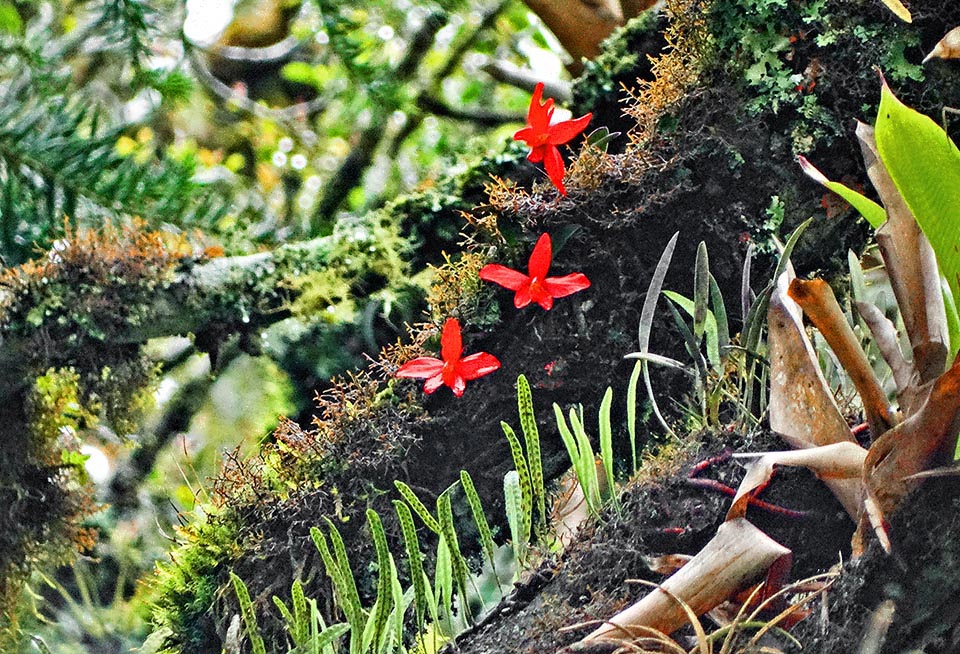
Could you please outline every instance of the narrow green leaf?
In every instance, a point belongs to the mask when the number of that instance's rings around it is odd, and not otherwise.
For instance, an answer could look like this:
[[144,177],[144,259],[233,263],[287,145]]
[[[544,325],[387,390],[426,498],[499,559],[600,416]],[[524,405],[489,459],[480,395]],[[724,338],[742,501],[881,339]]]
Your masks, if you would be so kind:
[[[715,317],[711,310],[707,310],[702,332],[705,336],[707,359],[715,369],[720,367],[719,331]],[[695,311],[695,303],[689,299],[673,291],[663,291],[663,295],[682,308],[686,314],[692,317]],[[700,339],[693,333],[693,339],[698,345],[697,353],[699,357],[699,347]]]
[[297,639],[296,628],[296,623],[293,614],[283,601],[277,596],[273,594],[272,601],[278,609],[287,625],[292,638],[295,644],[302,642]]
[[395,480],[394,485],[403,497],[430,530],[439,536],[440,533],[440,527],[437,521],[408,485],[399,480]]
[[[675,232],[663,251],[649,283],[641,312],[641,317],[638,330],[638,336],[640,352],[648,352],[650,337],[657,304],[676,244],[680,232]],[[664,429],[669,434],[673,434],[673,430],[669,426],[662,414],[653,391],[652,384],[649,373],[649,368],[645,363],[641,362],[643,366],[643,378],[646,392],[654,414]]]
[[699,343],[704,331],[708,308],[709,294],[709,261],[706,243],[702,240],[698,246],[695,260],[694,275],[693,320],[693,332],[695,340]]
[[578,473],[579,479],[579,465],[582,457],[576,440],[571,432],[561,408],[556,402],[553,406],[556,422],[562,441],[567,451],[571,464]]
[[599,435],[601,459],[606,479],[606,486],[610,497],[616,505],[617,501],[614,474],[614,456],[612,444],[612,428],[610,415],[613,395],[612,387],[608,387],[601,402],[599,414]]
[[305,642],[308,636],[309,620],[306,599],[301,581],[297,578],[293,583],[291,589],[291,595],[293,607],[294,625],[294,641],[299,644]]
[[229,575],[241,609],[241,615],[247,635],[250,641],[251,647],[253,654],[266,654],[265,644],[260,633],[255,612],[253,608],[251,599],[247,588],[243,581],[234,573],[230,571]]
[[378,570],[376,610],[374,614],[374,625],[372,639],[372,643],[379,643],[387,628],[388,620],[392,606],[391,586],[389,577],[390,555],[385,532],[380,518],[377,512],[367,508],[366,515],[376,553]]
[[453,518],[451,494],[452,486],[439,495],[437,502],[437,512],[444,540],[449,550],[451,564],[455,582],[460,596],[460,605],[468,622],[472,623],[473,619],[469,606],[467,585],[470,574],[466,561],[461,552],[458,541]]
[[522,492],[522,526],[525,539],[528,543],[532,532],[532,518],[533,494],[531,476],[520,442],[509,424],[501,421],[501,426],[508,441],[515,468],[518,474]]
[[[637,472],[637,448],[636,444],[637,434],[636,428],[637,416],[637,388],[643,369],[642,361],[638,361],[632,370],[628,385],[627,394],[627,424],[631,453],[631,473]],[[627,354],[627,359],[631,356]]]
[[422,629],[427,608],[427,590],[424,582],[425,578],[419,541],[410,508],[406,503],[400,500],[393,500],[393,504],[397,514],[404,543],[412,584],[415,592],[414,601],[417,631]]
[[664,291],[664,295],[673,301],[667,304],[676,327],[684,341],[685,348],[688,354],[693,360],[701,380],[705,379],[706,375],[706,364],[702,355],[699,350],[699,346],[693,333],[676,309],[675,305],[683,308],[684,304],[689,304],[690,300],[670,291]]
[[746,325],[746,320],[753,303],[751,284],[751,273],[752,259],[755,252],[755,245],[752,241],[748,246],[744,259],[741,281],[741,291],[740,295],[741,305],[741,315],[744,321],[744,325]]
[[[438,543],[435,566],[435,580],[434,580],[436,603],[438,607],[441,619],[449,622],[452,618],[452,607],[454,576],[450,553],[446,540],[441,533]],[[447,632],[452,634],[452,624]]]
[[646,351],[649,346],[650,335],[657,304],[662,288],[665,277],[669,267],[679,234],[677,231],[670,240],[661,255],[650,281],[641,311],[641,318],[638,333],[640,351]]
[[461,469],[460,474],[461,484],[470,507],[474,522],[477,527],[481,546],[489,561],[495,577],[496,573],[495,551],[496,547],[494,543],[491,530],[485,516],[481,501],[471,477],[467,471]]
[[600,495],[598,477],[596,468],[597,460],[589,436],[585,429],[582,404],[577,410],[571,408],[569,414],[571,427],[578,443],[578,447],[581,454],[582,471],[581,486],[588,504],[596,514],[600,510]]
[[348,632],[351,628],[349,624],[343,623],[336,623],[327,627],[320,632],[313,642],[313,647],[319,651],[332,644]]
[[511,470],[504,476],[504,488],[505,510],[512,541],[515,559],[519,564],[523,559],[527,541],[523,534],[522,501],[522,492],[518,475],[516,470]]
[[717,282],[712,273],[710,276],[710,291],[712,312],[716,324],[717,336],[717,342],[721,363],[726,360],[727,352],[730,344],[729,325],[725,304]]

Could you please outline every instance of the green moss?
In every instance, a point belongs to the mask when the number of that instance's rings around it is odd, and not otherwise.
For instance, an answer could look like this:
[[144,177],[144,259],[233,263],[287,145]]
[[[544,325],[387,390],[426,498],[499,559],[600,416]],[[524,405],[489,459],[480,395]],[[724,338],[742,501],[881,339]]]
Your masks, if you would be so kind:
[[243,549],[239,539],[239,522],[233,513],[225,511],[212,516],[198,514],[196,520],[179,529],[181,544],[170,553],[170,561],[158,564],[156,577],[147,595],[154,607],[153,620],[158,629],[168,633],[168,646],[162,652],[194,652],[215,651],[219,649],[215,634],[211,633],[210,610],[220,586],[218,579],[225,568]]
[[[797,3],[786,0],[734,0],[713,3],[709,13],[710,29],[715,38],[716,54],[715,66],[725,80],[735,80],[742,91],[751,96],[745,107],[748,114],[781,116],[791,121],[787,132],[794,153],[808,152],[815,147],[829,147],[837,137],[846,137],[847,122],[855,116],[838,114],[833,104],[837,94],[856,94],[857,88],[863,88],[864,110],[868,116],[879,95],[865,90],[876,86],[873,66],[878,66],[891,81],[924,81],[923,68],[909,59],[917,60],[919,36],[915,30],[892,29],[895,19],[881,7],[868,11],[861,2],[841,2],[837,0],[812,0]],[[838,70],[854,70],[854,75],[836,75]],[[834,83],[845,83],[849,88],[833,89]]]

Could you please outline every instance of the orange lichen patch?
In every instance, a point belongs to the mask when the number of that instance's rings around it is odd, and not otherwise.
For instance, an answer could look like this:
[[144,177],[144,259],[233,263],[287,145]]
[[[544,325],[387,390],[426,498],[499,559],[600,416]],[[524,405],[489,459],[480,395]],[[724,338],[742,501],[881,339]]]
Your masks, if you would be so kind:
[[[466,223],[472,227],[476,233],[486,235],[498,242],[506,242],[500,229],[498,222],[498,214],[487,206],[481,206],[472,211],[460,211],[459,213]],[[476,241],[476,236],[472,234],[467,237],[468,244]]]
[[657,123],[670,109],[676,107],[697,80],[703,63],[710,52],[712,41],[705,16],[709,3],[702,0],[668,0],[665,7],[669,22],[664,34],[667,45],[663,53],[652,59],[652,80],[641,81],[638,89],[624,89],[632,101],[625,109],[625,113],[636,121],[636,126],[629,134],[633,148],[642,148],[656,132]]

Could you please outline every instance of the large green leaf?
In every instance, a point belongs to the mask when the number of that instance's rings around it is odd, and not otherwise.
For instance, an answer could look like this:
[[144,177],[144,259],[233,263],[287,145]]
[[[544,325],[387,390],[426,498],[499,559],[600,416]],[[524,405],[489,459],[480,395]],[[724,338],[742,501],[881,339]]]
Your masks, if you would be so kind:
[[960,200],[960,151],[943,129],[932,120],[900,102],[884,82],[875,133],[878,152],[894,183],[934,250],[942,274],[946,278],[954,297],[960,296]]

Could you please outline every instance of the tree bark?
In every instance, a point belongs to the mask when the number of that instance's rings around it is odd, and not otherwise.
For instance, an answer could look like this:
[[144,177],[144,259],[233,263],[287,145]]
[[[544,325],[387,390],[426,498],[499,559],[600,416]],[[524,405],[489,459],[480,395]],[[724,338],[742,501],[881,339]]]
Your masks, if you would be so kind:
[[591,59],[600,54],[600,43],[617,27],[624,23],[624,15],[619,3],[615,0],[576,0],[572,2],[568,0],[525,0],[525,4],[535,13],[554,34],[575,61],[568,68],[575,74],[583,70],[582,59]]

